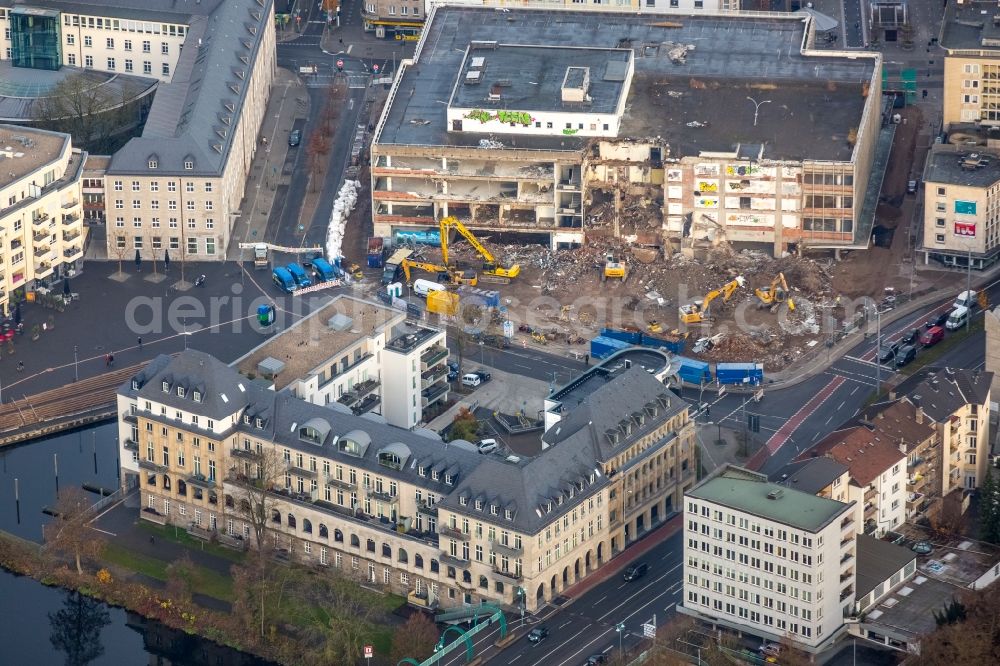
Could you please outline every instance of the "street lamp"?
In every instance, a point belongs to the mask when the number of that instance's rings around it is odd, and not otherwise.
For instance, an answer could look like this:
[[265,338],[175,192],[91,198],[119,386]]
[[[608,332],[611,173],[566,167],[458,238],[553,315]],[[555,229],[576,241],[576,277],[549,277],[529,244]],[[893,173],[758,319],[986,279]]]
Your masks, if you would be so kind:
[[771,103],[771,100],[765,100],[758,102],[753,98],[748,96],[745,98],[755,105],[755,109],[754,120],[753,124],[756,128],[758,120],[759,108],[764,104]]
[[74,371],[75,377],[74,381],[78,381],[79,377],[78,376],[78,345],[74,345]]
[[625,628],[625,623],[620,623],[616,625],[615,629],[618,634],[619,640],[619,653],[621,657],[623,654],[623,635]]
[[525,599],[525,593],[523,587],[518,586],[517,591],[517,596],[520,602],[520,608],[521,620],[520,625],[523,626],[524,622],[526,600]]

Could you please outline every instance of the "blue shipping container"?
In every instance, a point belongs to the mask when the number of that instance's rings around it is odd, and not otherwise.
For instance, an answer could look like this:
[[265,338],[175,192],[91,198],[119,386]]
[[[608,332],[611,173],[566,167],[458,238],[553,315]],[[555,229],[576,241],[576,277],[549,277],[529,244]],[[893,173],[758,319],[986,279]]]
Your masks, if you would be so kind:
[[638,331],[630,331],[621,329],[607,328],[602,328],[600,336],[626,342],[632,345],[638,345],[642,344],[642,333]]
[[643,333],[641,336],[641,344],[648,347],[663,348],[675,354],[682,354],[685,349],[685,341],[681,338],[666,338],[654,335]]
[[745,384],[758,385],[763,383],[763,365],[759,363],[718,363],[716,366],[716,378],[720,384]]
[[480,303],[486,307],[493,308],[498,308],[500,304],[500,295],[498,291],[466,286],[462,286],[457,290],[463,302],[468,298],[470,304],[478,304]]
[[614,353],[633,346],[625,342],[605,337],[599,336],[592,339],[590,344],[591,356],[595,358],[602,359],[607,357]]
[[685,357],[676,357],[680,364],[678,375],[682,380],[693,384],[698,384],[711,381],[711,373],[709,363]]

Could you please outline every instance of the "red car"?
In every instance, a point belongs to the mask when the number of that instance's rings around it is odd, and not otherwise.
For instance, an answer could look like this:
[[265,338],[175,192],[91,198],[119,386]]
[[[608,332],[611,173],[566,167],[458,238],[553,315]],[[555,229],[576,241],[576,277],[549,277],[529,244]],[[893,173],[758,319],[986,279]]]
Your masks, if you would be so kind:
[[944,337],[944,329],[940,326],[933,326],[925,331],[920,338],[921,345],[925,347],[930,347],[941,341]]

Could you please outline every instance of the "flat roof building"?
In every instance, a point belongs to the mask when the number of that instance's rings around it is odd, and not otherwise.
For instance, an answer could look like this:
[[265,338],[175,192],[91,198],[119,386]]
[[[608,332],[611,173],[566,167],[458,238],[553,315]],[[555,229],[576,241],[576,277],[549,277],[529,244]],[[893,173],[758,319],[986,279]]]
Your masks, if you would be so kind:
[[[513,10],[444,6],[432,10],[414,58],[403,62],[372,142],[372,194],[376,235],[392,236],[396,230],[433,228],[440,217],[453,214],[473,229],[508,232],[558,248],[582,244],[587,236],[634,234],[677,249],[701,239],[698,229],[713,220],[730,241],[768,243],[777,254],[791,247],[867,247],[874,211],[866,197],[871,179],[879,186],[882,174],[873,166],[881,129],[881,58],[878,54],[814,51],[811,18],[779,15],[684,16],[667,23],[617,12]],[[597,219],[587,209],[624,183],[629,194],[657,201],[658,217],[644,226],[629,219]]]

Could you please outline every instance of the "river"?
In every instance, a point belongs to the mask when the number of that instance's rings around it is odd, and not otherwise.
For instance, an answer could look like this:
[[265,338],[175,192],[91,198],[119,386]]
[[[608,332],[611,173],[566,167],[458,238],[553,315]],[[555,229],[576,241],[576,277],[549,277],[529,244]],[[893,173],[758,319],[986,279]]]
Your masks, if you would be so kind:
[[[159,663],[177,666],[201,666],[209,663],[224,666],[248,666],[262,664],[253,657],[171,629],[128,612],[62,589],[46,587],[30,578],[18,576],[0,569],[0,662],[7,664],[65,664],[69,666],[112,666]],[[115,424],[106,423],[0,450],[0,529],[29,540],[42,541],[43,527],[52,519],[41,511],[56,502],[57,472],[59,489],[84,484],[111,489],[118,487],[117,432]]]

